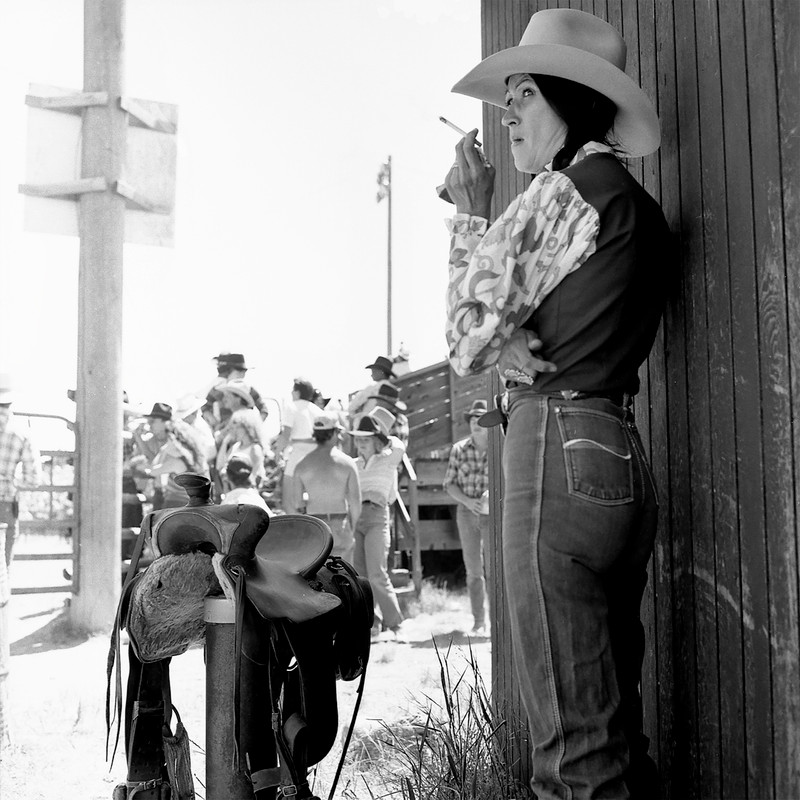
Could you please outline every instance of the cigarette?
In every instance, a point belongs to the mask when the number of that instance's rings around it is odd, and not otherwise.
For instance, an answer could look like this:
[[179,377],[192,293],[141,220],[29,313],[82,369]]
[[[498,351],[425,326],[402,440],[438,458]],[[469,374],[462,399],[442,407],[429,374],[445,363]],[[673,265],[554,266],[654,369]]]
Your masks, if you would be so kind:
[[[440,115],[439,120],[457,133],[458,133],[463,137],[467,137],[467,132],[463,130],[459,127],[444,117]],[[481,142],[476,139],[474,144],[478,147],[482,146]]]

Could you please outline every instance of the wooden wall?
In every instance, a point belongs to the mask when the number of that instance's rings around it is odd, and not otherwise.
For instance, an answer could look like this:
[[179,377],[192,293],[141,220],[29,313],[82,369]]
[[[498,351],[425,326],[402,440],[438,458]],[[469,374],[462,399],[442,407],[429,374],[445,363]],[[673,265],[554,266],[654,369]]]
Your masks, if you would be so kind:
[[447,459],[452,443],[469,435],[469,426],[462,415],[471,405],[474,399],[485,397],[487,377],[483,375],[462,377],[455,374],[446,360],[400,376],[395,382],[400,392],[400,398],[408,407],[406,413],[409,425],[409,439],[408,454],[412,459],[419,456],[428,457],[434,454]]
[[[649,641],[643,685],[648,733],[662,772],[664,798],[800,798],[800,667],[798,663],[798,517],[800,513],[800,426],[797,413],[800,394],[800,228],[799,179],[800,1],[794,0],[586,0],[580,2],[482,0],[483,55],[517,44],[531,14],[541,8],[571,6],[602,16],[620,30],[628,45],[628,72],[658,105],[664,135],[659,153],[630,164],[631,171],[662,206],[680,247],[675,284],[654,350],[641,375],[643,388],[635,408],[661,493],[660,527],[644,611]],[[498,168],[497,210],[524,188],[511,163],[499,110],[485,107],[482,131],[488,155]],[[503,608],[496,604],[495,690],[516,710]],[[523,742],[519,774],[528,774]],[[495,464],[501,448],[497,439],[493,446]]]

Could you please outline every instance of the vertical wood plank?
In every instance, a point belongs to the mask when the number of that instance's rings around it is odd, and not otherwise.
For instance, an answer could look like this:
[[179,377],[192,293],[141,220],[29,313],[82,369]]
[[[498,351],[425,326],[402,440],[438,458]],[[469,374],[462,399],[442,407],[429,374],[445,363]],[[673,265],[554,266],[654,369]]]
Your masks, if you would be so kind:
[[[650,739],[650,753],[660,766],[663,774],[668,775],[668,768],[661,756],[662,744],[659,688],[663,675],[669,675],[662,667],[662,660],[670,665],[669,648],[662,645],[663,633],[671,631],[671,557],[665,562],[664,553],[671,553],[666,509],[662,500],[659,515],[659,527],[653,556],[648,569],[648,582],[643,600],[641,615],[647,643],[642,669],[642,697],[645,735]],[[667,484],[669,454],[666,445],[666,372],[664,338],[664,322],[660,326],[648,361],[640,370],[640,390],[636,400],[636,422],[647,448],[655,483],[665,495]],[[618,29],[626,40],[625,19],[627,14],[633,43],[628,45],[627,73],[639,81],[640,47],[637,9],[611,0],[608,4],[608,21]],[[650,174],[650,181],[645,183],[643,170],[637,168],[638,160],[629,163],[628,168],[654,197],[660,201],[660,178],[658,157],[653,157],[655,168]],[[652,47],[646,58],[651,64],[648,74],[652,76],[649,86],[643,87],[657,107],[658,95],[655,77],[658,71],[657,54]]]
[[[685,309],[682,295],[678,290],[669,297],[664,319],[665,343],[665,368],[668,379],[666,399],[667,439],[669,446],[667,497],[671,554],[663,563],[671,567],[671,574],[661,579],[671,581],[672,627],[669,653],[664,654],[671,662],[672,690],[669,697],[670,711],[662,720],[666,728],[661,733],[663,790],[666,797],[692,797],[692,787],[696,785],[696,760],[693,756],[698,750],[696,672],[695,607],[693,579],[694,545],[690,511],[690,485],[688,395],[686,368]],[[672,230],[681,238],[680,151],[679,119],[677,110],[676,59],[673,4],[667,0],[637,3],[640,76],[641,84],[656,88],[662,123],[662,143],[659,155],[661,175],[670,176],[661,183],[660,196],[661,205]],[[657,57],[656,72],[652,75],[647,53],[655,53]]]
[[[788,298],[787,307],[787,326],[790,356],[788,394],[789,407],[794,410],[789,428],[792,441],[791,463],[786,467],[796,488],[800,483],[800,421],[796,415],[800,403],[800,138],[797,134],[797,122],[800,117],[800,48],[800,5],[792,0],[776,0],[773,4],[776,70],[776,85],[778,97],[778,149],[781,165],[782,188],[780,202],[783,213],[784,263]],[[776,683],[774,695],[776,707],[775,734],[775,796],[800,797],[800,713],[797,707],[798,690],[797,663],[798,642],[776,640],[772,646],[782,649],[782,657],[775,662],[783,674]],[[787,551],[785,569],[777,581],[785,582],[786,602],[790,615],[795,614],[794,634],[797,635],[798,591],[798,553],[793,558]],[[795,543],[800,529],[800,492],[795,488],[793,510]],[[794,593],[792,601],[792,572],[794,572]],[[784,534],[790,534],[792,527],[788,527]]]
[[685,311],[684,334],[686,342],[689,421],[689,462],[692,480],[688,486],[693,549],[692,556],[692,579],[694,583],[697,687],[697,737],[694,761],[697,771],[697,783],[711,797],[721,796],[720,751],[719,678],[717,631],[718,627],[717,582],[714,542],[713,475],[711,468],[710,423],[711,412],[708,371],[707,303],[717,301],[717,297],[707,297],[703,267],[702,202],[697,60],[694,11],[694,4],[682,2],[675,10],[677,109],[680,134],[681,262],[685,265],[683,285],[683,303]]
[[[710,422],[716,556],[716,595],[721,598],[740,598],[740,553],[738,527],[734,392],[727,216],[726,211],[724,141],[719,33],[716,5],[700,4],[695,7],[699,98],[702,111],[701,149],[704,261],[708,297],[707,332],[711,394],[713,406]],[[733,604],[724,600],[718,604],[717,624],[720,647],[720,729],[721,796],[746,796],[746,767],[744,726],[728,724],[730,720],[743,719],[743,641],[740,608],[737,599]]]
[[769,621],[765,535],[763,456],[760,431],[763,423],[760,401],[760,352],[757,285],[753,268],[755,261],[752,198],[750,139],[744,20],[744,3],[720,2],[719,7],[726,169],[726,196],[728,204],[732,303],[735,310],[732,321],[735,384],[736,438],[738,469],[738,502],[742,576],[740,605],[744,630],[745,716],[748,774],[748,795],[768,798],[772,793],[772,717],[770,705],[770,680]]
[[792,412],[788,388],[790,384],[787,295],[781,195],[783,190],[779,148],[773,145],[780,140],[773,21],[771,5],[745,3],[745,11],[748,93],[750,111],[753,206],[760,348],[763,467],[766,530],[768,594],[768,642],[770,647],[772,715],[772,785],[766,768],[759,785],[771,788],[775,796],[783,796],[798,779],[798,735],[796,724],[800,716],[800,675],[798,664],[797,523],[792,495],[796,477],[792,469]]

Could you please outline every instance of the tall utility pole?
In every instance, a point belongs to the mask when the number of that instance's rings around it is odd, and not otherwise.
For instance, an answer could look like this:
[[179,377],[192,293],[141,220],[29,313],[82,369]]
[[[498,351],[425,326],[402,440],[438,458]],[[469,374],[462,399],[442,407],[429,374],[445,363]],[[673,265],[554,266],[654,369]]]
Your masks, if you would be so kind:
[[386,354],[390,359],[392,355],[392,178],[391,155],[388,155],[386,163],[381,165],[377,180],[379,186],[377,197],[378,202],[386,198],[388,202],[387,251],[387,345]]
[[79,201],[80,263],[79,269],[78,360],[76,404],[79,457],[78,503],[80,542],[75,573],[79,581],[71,603],[71,623],[85,630],[107,630],[113,622],[119,589],[121,560],[119,532],[122,496],[122,389],[121,385],[123,258],[125,200],[116,190],[125,156],[127,115],[120,105],[123,82],[124,0],[84,0],[84,92],[108,92],[107,104],[85,108],[82,133],[82,178],[106,178],[106,190],[81,194]]

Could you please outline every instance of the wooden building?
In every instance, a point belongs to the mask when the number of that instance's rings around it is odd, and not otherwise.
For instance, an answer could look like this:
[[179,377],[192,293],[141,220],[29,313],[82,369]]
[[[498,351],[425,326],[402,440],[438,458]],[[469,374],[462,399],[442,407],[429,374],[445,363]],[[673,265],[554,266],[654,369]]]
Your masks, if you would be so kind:
[[[800,798],[800,665],[798,661],[798,534],[800,458],[800,133],[800,2],[796,0],[538,0],[482,0],[482,48],[484,56],[517,44],[533,11],[568,5],[602,16],[622,32],[628,46],[628,72],[657,104],[664,136],[657,154],[630,163],[630,170],[662,206],[679,245],[678,276],[654,350],[641,375],[643,389],[636,402],[637,419],[650,453],[661,496],[660,526],[644,610],[649,643],[643,681],[647,732],[662,772],[664,798]],[[483,142],[498,171],[495,214],[523,189],[522,177],[514,171],[498,109],[484,107]],[[518,711],[501,595],[495,597],[495,691],[511,713]],[[525,740],[517,743],[523,777],[529,768]],[[496,438],[492,449],[495,466],[502,444]],[[498,485],[493,498],[497,510],[503,489]]]

